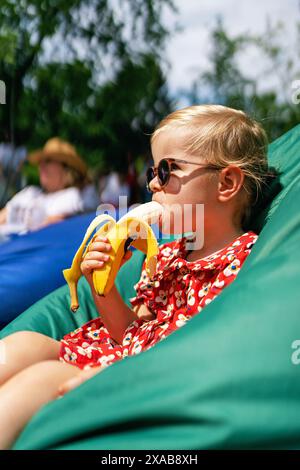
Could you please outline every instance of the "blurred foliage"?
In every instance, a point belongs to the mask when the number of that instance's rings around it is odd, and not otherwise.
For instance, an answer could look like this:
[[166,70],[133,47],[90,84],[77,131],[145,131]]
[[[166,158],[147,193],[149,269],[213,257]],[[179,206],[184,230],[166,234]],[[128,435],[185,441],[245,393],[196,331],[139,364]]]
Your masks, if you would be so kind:
[[[84,62],[76,61],[71,64],[52,63],[35,69],[32,75],[34,86],[26,87],[20,101],[21,112],[17,118],[19,136],[23,142],[28,142],[32,148],[36,148],[50,136],[59,135],[75,144],[90,166],[108,165],[120,170],[125,170],[129,154],[134,158],[141,153],[147,152],[149,145],[149,134],[158,120],[170,111],[171,103],[168,97],[165,80],[157,60],[150,53],[140,57],[140,62],[134,63],[129,59],[116,74],[114,79],[94,89],[91,85],[91,72]],[[35,123],[34,127],[27,124]]]
[[[194,84],[193,89],[189,96],[191,101],[196,103],[203,102],[210,102],[223,104],[234,108],[243,109],[260,122],[267,132],[270,142],[300,122],[300,107],[298,102],[294,102],[293,97],[298,94],[292,87],[300,77],[300,24],[297,29],[298,37],[295,42],[296,48],[292,50],[286,50],[283,44],[282,38],[286,32],[284,25],[280,24],[273,26],[267,24],[265,33],[259,36],[246,33],[232,38],[225,29],[222,20],[219,18],[211,34],[210,69],[202,72]],[[247,73],[241,71],[240,65],[242,56],[249,54],[250,48],[256,51],[256,55],[259,59]],[[265,82],[272,83],[275,78],[277,83],[273,90],[271,86],[267,91],[264,87]],[[259,63],[265,64],[263,70],[259,70]],[[297,90],[300,97],[300,83]]]
[[172,109],[167,93],[165,80],[161,67],[162,54],[168,33],[160,21],[163,8],[175,9],[171,0],[1,0],[0,21],[0,77],[6,84],[6,105],[0,107],[0,141],[10,141],[18,145],[26,145],[29,150],[42,146],[48,138],[58,135],[74,143],[90,166],[110,165],[118,168],[126,166],[127,154],[133,158],[146,151],[146,133],[151,131],[155,122]]
[[[162,23],[162,9],[175,9],[173,0],[1,0],[0,17],[0,79],[6,83],[6,105],[0,107],[0,141],[10,141],[18,145],[25,145],[30,150],[41,147],[49,137],[58,135],[72,142],[92,168],[102,170],[116,169],[124,171],[130,162],[147,153],[149,148],[149,135],[157,122],[174,108],[175,104],[169,96],[165,74],[164,46],[170,34]],[[232,37],[225,29],[222,21],[218,20],[211,34],[210,69],[202,71],[189,94],[190,103],[215,102],[245,110],[261,122],[272,140],[299,122],[300,105],[292,102],[292,83],[299,79],[300,31],[299,26],[297,46],[292,55],[282,45],[283,25],[267,26],[265,34],[256,37],[247,33]],[[256,63],[250,73],[240,70],[241,58],[253,48],[259,53],[265,70],[256,73]],[[280,81],[280,93],[260,86],[265,81],[270,82],[270,76]],[[24,168],[32,181],[37,174],[29,168]]]
[[0,28],[0,61],[9,64],[10,66],[14,65],[15,57],[15,53],[17,41],[17,33],[12,30],[8,28],[3,24]]

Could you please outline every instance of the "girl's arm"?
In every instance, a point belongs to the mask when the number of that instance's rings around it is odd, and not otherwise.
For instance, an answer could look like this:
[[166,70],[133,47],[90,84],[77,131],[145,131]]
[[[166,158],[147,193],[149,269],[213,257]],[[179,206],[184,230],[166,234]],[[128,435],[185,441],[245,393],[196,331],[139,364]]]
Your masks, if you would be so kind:
[[[89,251],[85,255],[81,265],[81,271],[89,283],[94,301],[98,312],[104,324],[111,336],[117,343],[121,344],[125,331],[129,325],[133,321],[137,319],[137,315],[124,302],[115,285],[105,297],[97,295],[94,288],[92,277],[93,270],[100,267],[103,267],[105,263],[109,258],[108,254],[111,249],[111,245],[106,237],[97,236],[89,247]],[[127,252],[123,259],[123,263],[127,261],[133,253]]]

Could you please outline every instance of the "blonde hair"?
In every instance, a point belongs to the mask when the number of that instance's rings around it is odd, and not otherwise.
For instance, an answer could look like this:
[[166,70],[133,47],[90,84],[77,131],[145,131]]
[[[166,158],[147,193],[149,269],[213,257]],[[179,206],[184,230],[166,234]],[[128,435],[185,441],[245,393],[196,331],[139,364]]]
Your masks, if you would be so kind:
[[243,227],[247,225],[251,214],[251,208],[257,201],[268,173],[267,150],[267,137],[265,132],[258,122],[248,116],[242,111],[219,105],[195,105],[173,112],[160,122],[152,135],[151,142],[162,132],[168,130],[185,129],[187,133],[184,149],[194,155],[201,155],[204,161],[215,165],[221,169],[231,165],[239,167],[243,172],[245,177],[243,185],[243,200],[238,215],[239,221]]

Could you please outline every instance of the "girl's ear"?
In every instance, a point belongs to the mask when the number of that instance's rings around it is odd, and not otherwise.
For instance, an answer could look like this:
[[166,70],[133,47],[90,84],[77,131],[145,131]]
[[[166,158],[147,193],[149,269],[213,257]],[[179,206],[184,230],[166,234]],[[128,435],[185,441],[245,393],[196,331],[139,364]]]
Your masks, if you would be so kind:
[[242,170],[238,167],[234,165],[230,165],[222,170],[219,174],[218,189],[218,200],[221,202],[226,202],[233,198],[239,191],[243,184],[244,180],[244,174]]

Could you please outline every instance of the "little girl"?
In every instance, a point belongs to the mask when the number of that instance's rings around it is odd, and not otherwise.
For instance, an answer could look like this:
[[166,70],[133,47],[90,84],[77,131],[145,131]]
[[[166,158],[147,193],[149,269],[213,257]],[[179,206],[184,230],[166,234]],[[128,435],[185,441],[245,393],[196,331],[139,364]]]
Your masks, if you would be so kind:
[[[168,207],[183,209],[188,205],[193,208],[189,221],[190,228],[197,234],[199,229],[195,208],[201,203],[204,207],[204,215],[201,228],[203,232],[203,246],[189,251],[188,237],[184,237],[160,247],[157,268],[153,278],[149,279],[144,269],[136,286],[136,297],[131,299],[132,309],[125,305],[115,286],[106,297],[97,297],[92,284],[92,271],[104,265],[108,259],[111,246],[106,238],[97,237],[91,245],[82,262],[81,269],[90,286],[96,307],[101,317],[93,320],[63,338],[60,342],[38,333],[26,331],[14,333],[3,340],[6,354],[6,363],[0,367],[0,449],[9,448],[30,418],[41,406],[65,393],[107,366],[129,355],[137,354],[148,349],[183,325],[192,317],[197,314],[233,281],[250,252],[257,238],[256,234],[246,229],[251,207],[257,198],[267,172],[266,137],[261,127],[241,111],[215,105],[203,105],[189,107],[170,114],[158,126],[153,134],[151,143],[154,165],[147,173],[147,183],[154,200]],[[170,223],[170,233],[174,232],[174,224]]]

